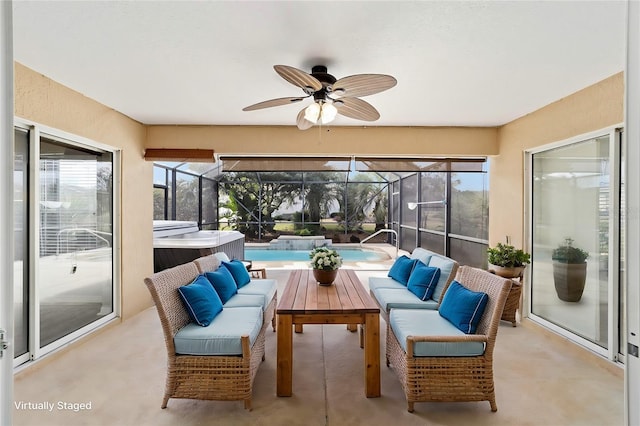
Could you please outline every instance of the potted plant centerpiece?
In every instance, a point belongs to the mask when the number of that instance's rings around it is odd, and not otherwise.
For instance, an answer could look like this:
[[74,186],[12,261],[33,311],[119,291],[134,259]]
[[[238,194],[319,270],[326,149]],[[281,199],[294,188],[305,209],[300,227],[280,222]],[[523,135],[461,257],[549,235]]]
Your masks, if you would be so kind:
[[506,278],[513,278],[520,277],[526,265],[530,263],[530,255],[522,250],[518,249],[511,245],[507,244],[498,243],[495,247],[491,247],[487,249],[488,256],[489,270],[497,275]]
[[567,238],[552,252],[554,283],[557,295],[561,300],[569,302],[577,302],[581,299],[585,285],[586,280],[587,266],[586,260],[589,256],[588,252],[573,245],[574,240],[571,238]]
[[319,285],[331,285],[336,278],[338,270],[342,264],[342,259],[336,250],[325,247],[318,247],[309,252],[309,257],[311,260],[310,265],[313,270],[313,274]]

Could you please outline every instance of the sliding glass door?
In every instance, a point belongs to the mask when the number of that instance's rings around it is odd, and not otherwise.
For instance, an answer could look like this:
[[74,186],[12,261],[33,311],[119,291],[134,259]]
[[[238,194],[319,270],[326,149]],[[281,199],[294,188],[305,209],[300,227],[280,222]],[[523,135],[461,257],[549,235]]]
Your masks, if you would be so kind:
[[28,360],[29,324],[29,261],[29,239],[28,226],[29,222],[28,205],[29,171],[28,167],[29,153],[28,149],[29,143],[29,135],[26,130],[16,129],[14,136],[15,145],[14,156],[13,184],[14,188],[13,204],[14,218],[14,288],[13,292],[14,296],[14,358]]
[[531,154],[531,240],[532,244],[531,285],[531,316],[565,332],[597,351],[612,357],[617,353],[617,332],[619,257],[619,195],[620,191],[619,172],[619,133],[613,131],[542,150]]
[[114,182],[114,153],[77,140],[42,133],[38,127],[26,126],[15,130],[14,189],[15,253],[14,264],[14,299],[16,342],[14,364],[20,364],[31,359],[35,359],[63,345],[114,317]]
[[41,138],[40,144],[39,177],[39,283],[40,347],[44,347],[113,312],[112,286],[113,278],[112,221],[112,155],[75,147],[47,138]]

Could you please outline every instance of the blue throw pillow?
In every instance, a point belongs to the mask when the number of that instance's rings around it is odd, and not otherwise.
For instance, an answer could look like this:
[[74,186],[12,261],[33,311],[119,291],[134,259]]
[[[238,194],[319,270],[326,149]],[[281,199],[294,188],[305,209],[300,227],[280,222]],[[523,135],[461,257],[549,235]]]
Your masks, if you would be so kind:
[[201,326],[208,326],[218,313],[222,311],[223,307],[222,301],[207,278],[200,274],[193,282],[177,289],[192,321]]
[[236,283],[237,288],[241,288],[250,282],[250,276],[245,265],[241,261],[237,260],[232,260],[231,262],[227,262],[223,261],[222,266],[226,267],[230,272],[234,279]]
[[488,294],[481,292],[475,292],[466,288],[454,279],[449,286],[440,305],[439,310],[440,315],[448,320],[466,334],[474,334],[484,312],[488,299]]
[[216,271],[210,272],[206,272],[205,275],[219,296],[223,304],[227,302],[231,297],[237,293],[237,287],[234,279],[229,270],[224,267],[219,267]]
[[430,300],[434,292],[435,288],[439,281],[440,275],[440,269],[436,267],[430,267],[419,261],[416,264],[410,275],[407,286],[408,290],[410,291],[422,300]]
[[413,271],[414,266],[418,260],[409,258],[405,255],[401,255],[403,256],[398,257],[388,272],[388,276],[406,286],[408,282],[412,269]]

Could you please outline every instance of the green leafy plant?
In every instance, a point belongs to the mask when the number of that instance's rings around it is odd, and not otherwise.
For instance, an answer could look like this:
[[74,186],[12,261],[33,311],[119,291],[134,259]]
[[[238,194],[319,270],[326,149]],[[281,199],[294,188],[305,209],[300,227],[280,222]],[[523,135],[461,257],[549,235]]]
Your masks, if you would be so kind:
[[589,256],[588,252],[577,247],[573,246],[574,239],[567,237],[557,248],[553,250],[552,256],[552,260],[562,263],[577,264],[584,263]]
[[309,257],[311,260],[310,266],[314,269],[331,270],[335,270],[339,268],[342,264],[342,259],[336,250],[325,247],[319,247],[314,249],[309,253]]
[[511,245],[507,244],[498,243],[495,247],[491,247],[487,249],[489,263],[498,266],[511,268],[514,267],[520,267],[530,263],[530,255],[522,250],[518,249]]

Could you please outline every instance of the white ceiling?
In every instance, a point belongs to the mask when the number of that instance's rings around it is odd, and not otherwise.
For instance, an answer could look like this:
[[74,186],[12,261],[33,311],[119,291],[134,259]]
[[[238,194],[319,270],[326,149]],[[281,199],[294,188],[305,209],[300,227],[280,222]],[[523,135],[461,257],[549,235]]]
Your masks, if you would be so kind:
[[[241,108],[268,99],[303,95],[302,90],[280,78],[273,69],[274,64],[290,65],[309,72],[314,64],[325,64],[336,78],[362,73],[381,73],[395,76],[399,84],[388,91],[363,98],[378,109],[382,117],[372,125],[395,126],[491,126],[504,124],[624,69],[626,1],[389,1],[104,1],[14,1],[14,57],[19,62],[134,119],[147,124],[294,125],[298,110],[311,101],[244,113]],[[340,116],[332,125],[360,126],[367,123]]]

